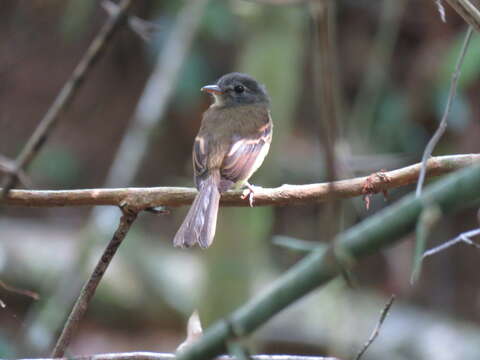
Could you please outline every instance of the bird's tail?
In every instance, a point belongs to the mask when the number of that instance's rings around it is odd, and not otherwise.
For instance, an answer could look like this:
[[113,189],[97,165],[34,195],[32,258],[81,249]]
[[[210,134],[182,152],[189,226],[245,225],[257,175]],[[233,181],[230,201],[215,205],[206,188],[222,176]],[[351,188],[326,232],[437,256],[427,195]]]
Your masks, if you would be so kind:
[[220,177],[220,173],[212,173],[201,185],[198,193],[182,224],[174,238],[173,242],[175,247],[190,247],[197,244],[202,248],[206,248],[210,246],[213,240],[215,234],[220,195],[218,188]]

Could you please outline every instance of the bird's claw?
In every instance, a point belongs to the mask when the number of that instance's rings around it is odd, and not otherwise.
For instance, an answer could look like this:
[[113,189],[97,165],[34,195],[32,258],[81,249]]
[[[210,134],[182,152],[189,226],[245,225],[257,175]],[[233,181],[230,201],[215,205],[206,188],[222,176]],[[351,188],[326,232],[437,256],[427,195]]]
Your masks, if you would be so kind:
[[249,203],[250,207],[253,207],[254,201],[254,186],[250,185],[252,184],[247,183],[246,186],[247,187],[243,192],[241,196],[242,199],[244,199],[248,198]]

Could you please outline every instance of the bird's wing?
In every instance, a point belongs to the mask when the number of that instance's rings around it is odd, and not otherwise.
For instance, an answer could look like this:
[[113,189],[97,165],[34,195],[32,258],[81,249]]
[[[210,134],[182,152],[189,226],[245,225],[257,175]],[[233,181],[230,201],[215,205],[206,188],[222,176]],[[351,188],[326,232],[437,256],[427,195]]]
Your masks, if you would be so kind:
[[272,132],[272,124],[270,121],[259,129],[255,134],[251,134],[247,137],[239,137],[234,138],[231,146],[223,161],[221,168],[221,177],[233,183],[247,181],[252,174],[256,171],[263,161],[268,151],[271,140]]
[[194,178],[197,188],[199,188],[200,183],[204,176],[207,172],[208,152],[207,148],[208,144],[206,138],[201,136],[197,136],[194,142],[192,158],[193,162]]

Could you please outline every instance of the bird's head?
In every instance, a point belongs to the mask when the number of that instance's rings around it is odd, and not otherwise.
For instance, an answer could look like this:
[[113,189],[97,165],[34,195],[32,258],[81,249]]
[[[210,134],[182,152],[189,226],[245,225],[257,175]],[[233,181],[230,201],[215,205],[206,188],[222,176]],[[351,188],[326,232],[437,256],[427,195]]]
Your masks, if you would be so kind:
[[215,106],[226,107],[253,104],[269,104],[269,98],[264,86],[260,84],[253,78],[249,75],[235,72],[224,75],[213,85],[208,85],[201,88],[201,90],[211,94],[215,100]]

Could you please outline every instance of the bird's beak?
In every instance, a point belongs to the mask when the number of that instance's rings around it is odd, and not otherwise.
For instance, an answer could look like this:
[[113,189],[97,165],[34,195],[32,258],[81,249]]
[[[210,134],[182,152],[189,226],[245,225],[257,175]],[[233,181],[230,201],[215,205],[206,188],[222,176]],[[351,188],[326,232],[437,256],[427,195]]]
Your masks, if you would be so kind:
[[202,86],[201,91],[203,91],[212,94],[222,94],[224,93],[221,88],[217,85],[208,85],[203,87]]

